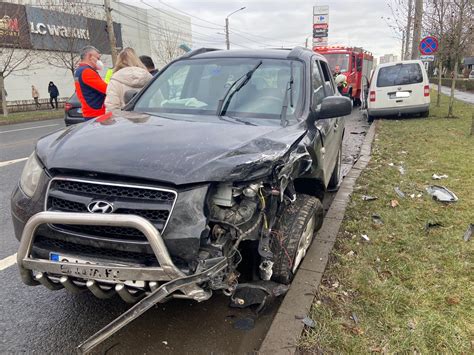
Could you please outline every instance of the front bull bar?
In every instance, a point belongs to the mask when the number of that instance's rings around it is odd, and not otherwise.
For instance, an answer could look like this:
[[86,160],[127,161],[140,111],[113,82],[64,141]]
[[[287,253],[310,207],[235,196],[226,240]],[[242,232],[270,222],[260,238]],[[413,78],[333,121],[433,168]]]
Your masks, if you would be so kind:
[[[158,287],[131,308],[77,347],[80,353],[87,353],[156,304],[169,297],[176,291],[184,292],[184,298],[194,299],[199,302],[209,299],[212,293],[201,288],[199,284],[207,281],[228,267],[228,258],[223,257],[207,269],[197,274],[187,276],[174,265],[159,231],[147,219],[134,215],[55,212],[41,212],[31,217],[26,224],[23,231],[17,256],[17,261],[22,279],[25,284],[33,286],[40,284],[33,276],[33,270],[41,272],[77,277],[90,280],[102,280],[105,274],[112,281],[121,282],[125,280],[158,281],[168,281]],[[135,267],[96,265],[77,263],[73,264],[32,258],[31,254],[36,230],[42,224],[57,224],[131,227],[140,230],[147,239],[161,267]],[[91,268],[94,269],[94,273],[90,273]]]
[[[17,260],[23,282],[31,286],[38,285],[38,281],[33,278],[32,270],[57,274],[65,276],[75,276],[86,279],[100,280],[106,278],[112,281],[126,280],[155,281],[167,281],[186,276],[183,272],[175,266],[170,256],[160,233],[148,220],[136,215],[112,214],[75,213],[65,212],[41,212],[32,216],[26,224],[23,231],[17,256]],[[137,267],[111,266],[93,265],[97,272],[90,274],[91,265],[79,263],[75,263],[73,268],[70,263],[52,261],[41,259],[34,259],[30,257],[36,230],[41,224],[57,224],[72,225],[87,225],[106,226],[129,227],[137,229],[142,232],[147,239],[159,264],[159,267]]]

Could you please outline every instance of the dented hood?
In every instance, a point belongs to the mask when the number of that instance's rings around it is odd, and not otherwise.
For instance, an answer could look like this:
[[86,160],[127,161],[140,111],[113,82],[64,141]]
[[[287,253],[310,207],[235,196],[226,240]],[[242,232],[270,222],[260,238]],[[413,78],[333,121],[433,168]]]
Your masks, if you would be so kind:
[[126,176],[154,180],[177,185],[215,181],[243,181],[269,174],[275,163],[283,157],[305,135],[305,130],[297,125],[284,128],[276,125],[254,126],[222,121],[217,116],[182,116],[178,119],[171,117],[166,118],[128,112],[123,112],[118,116],[113,116],[103,121],[99,119],[71,127],[42,138],[37,144],[37,154],[47,169],[62,169]]

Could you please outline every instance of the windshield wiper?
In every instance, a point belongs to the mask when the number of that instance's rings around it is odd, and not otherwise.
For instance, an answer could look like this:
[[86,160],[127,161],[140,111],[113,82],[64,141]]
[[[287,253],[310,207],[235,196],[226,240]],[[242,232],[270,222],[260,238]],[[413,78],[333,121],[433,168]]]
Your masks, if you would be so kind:
[[[281,126],[286,127],[288,123],[288,121],[286,118],[287,111],[288,107],[288,96],[289,96],[290,105],[293,109],[294,105],[293,100],[293,85],[294,81],[293,74],[293,62],[291,62],[290,67],[290,78],[286,87],[285,88],[285,94],[280,115],[280,122]],[[290,92],[290,95],[287,94]]]
[[[252,69],[232,83],[232,84],[225,93],[223,97],[219,101],[216,113],[219,116],[223,116],[227,110],[228,107],[232,98],[235,94],[237,92],[244,86],[249,82],[253,74],[260,66],[263,62],[259,60],[259,63],[252,68]],[[242,78],[246,77],[236,88],[229,96],[229,94],[232,89]]]
[[[241,119],[240,118],[228,115],[225,116],[228,117],[235,121],[248,125],[256,126],[258,125],[251,122]],[[220,119],[224,120],[221,116]]]

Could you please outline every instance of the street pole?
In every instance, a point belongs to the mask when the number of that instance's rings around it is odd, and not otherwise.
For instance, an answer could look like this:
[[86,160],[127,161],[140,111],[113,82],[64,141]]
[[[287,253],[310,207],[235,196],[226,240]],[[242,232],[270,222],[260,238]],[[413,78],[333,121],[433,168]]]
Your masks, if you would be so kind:
[[305,40],[305,48],[308,48],[308,36]]
[[226,16],[225,21],[225,27],[226,43],[226,47],[228,51],[230,48],[229,30],[229,17],[235,13],[243,10],[247,8],[245,7],[243,7],[233,12]]
[[117,59],[117,51],[116,40],[114,32],[113,23],[111,12],[111,7],[110,0],[104,0],[105,13],[106,17],[107,25],[107,29],[109,40],[111,51],[112,63],[114,67]]
[[403,60],[409,59],[409,47],[411,34],[412,14],[413,0],[409,0],[408,6],[407,25],[405,33],[405,44],[404,57],[402,57],[402,61]]
[[404,60],[405,58],[405,53],[404,51],[405,43],[407,40],[405,31],[403,29],[402,34],[402,38],[401,55],[401,60]]
[[413,37],[412,46],[411,59],[418,59],[419,57],[419,48],[418,48],[421,38],[422,17],[423,15],[423,0],[415,0],[415,15],[414,24]]
[[226,49],[228,50],[230,49],[229,32],[229,21],[228,17],[226,17],[225,22],[225,27],[226,43]]

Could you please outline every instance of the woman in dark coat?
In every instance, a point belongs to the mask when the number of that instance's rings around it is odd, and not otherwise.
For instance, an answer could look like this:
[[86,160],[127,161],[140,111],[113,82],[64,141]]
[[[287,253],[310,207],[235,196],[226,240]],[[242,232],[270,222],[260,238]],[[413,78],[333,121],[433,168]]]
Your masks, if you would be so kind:
[[[48,92],[50,96],[50,103],[53,110],[54,108],[58,109],[58,100],[59,92],[57,86],[51,81],[50,80],[48,88]],[[53,101],[54,100],[56,107],[54,106]]]

